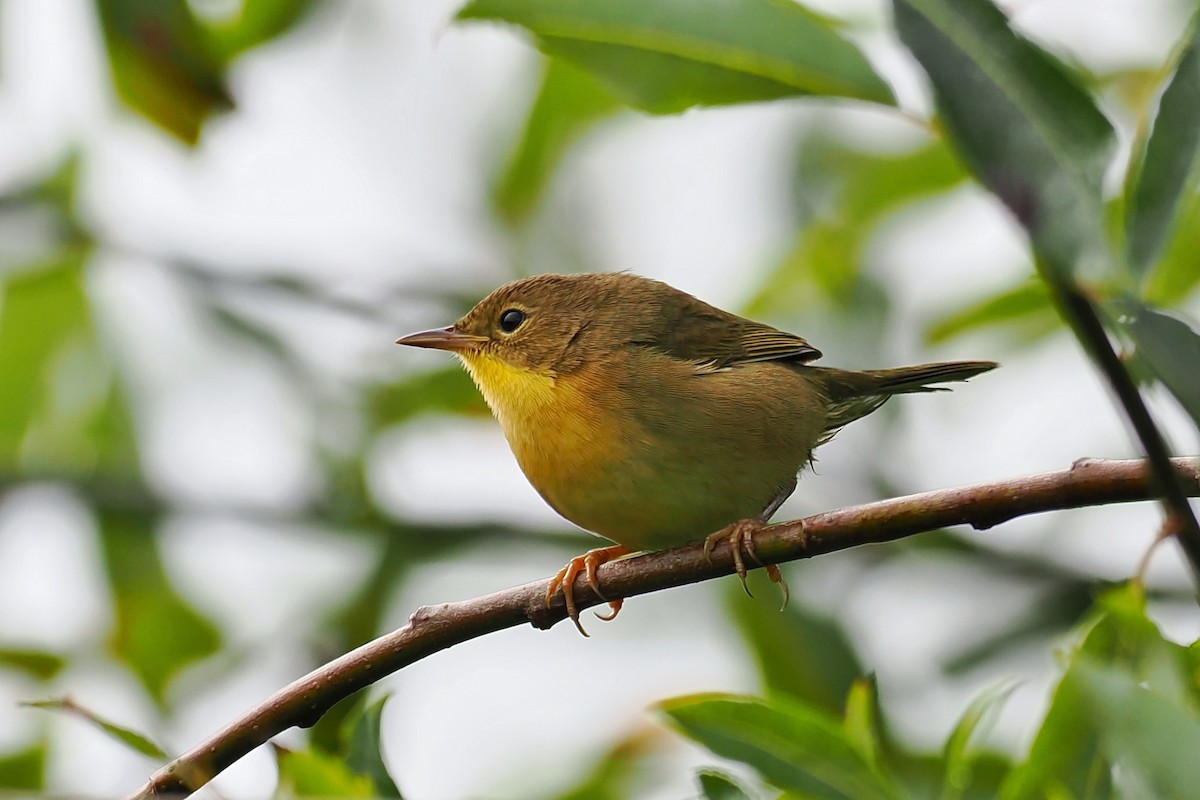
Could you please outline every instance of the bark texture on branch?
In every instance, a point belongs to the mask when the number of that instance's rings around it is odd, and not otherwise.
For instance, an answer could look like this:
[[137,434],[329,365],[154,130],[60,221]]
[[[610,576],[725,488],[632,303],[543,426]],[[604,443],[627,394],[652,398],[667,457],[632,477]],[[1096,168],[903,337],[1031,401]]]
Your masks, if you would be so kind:
[[[254,749],[291,726],[310,726],[339,700],[428,655],[485,634],[526,623],[545,629],[567,618],[560,593],[548,609],[543,601],[548,579],[468,600],[418,608],[405,626],[364,645],[302,677],[154,774],[129,800],[186,796]],[[863,544],[885,542],[958,524],[985,529],[1019,516],[1046,511],[1156,499],[1157,487],[1153,471],[1145,460],[1118,461],[1082,459],[1066,470],[966,487],[929,492],[827,512],[763,529],[755,538],[756,550],[763,563],[779,563],[841,550]],[[599,569],[599,579],[609,597],[630,597],[734,573],[729,546],[719,545],[708,562],[699,543],[666,551],[649,553],[606,564]],[[1191,497],[1200,496],[1200,457],[1171,460],[1181,488]],[[580,609],[604,602],[580,579],[574,593]]]

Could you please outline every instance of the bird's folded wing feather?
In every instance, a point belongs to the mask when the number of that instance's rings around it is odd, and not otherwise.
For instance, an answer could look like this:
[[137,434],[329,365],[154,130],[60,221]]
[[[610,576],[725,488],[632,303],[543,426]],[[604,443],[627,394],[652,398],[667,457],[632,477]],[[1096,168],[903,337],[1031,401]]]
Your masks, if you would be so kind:
[[661,324],[648,341],[639,342],[684,361],[692,362],[706,371],[716,371],[741,363],[777,360],[786,360],[805,363],[818,359],[823,354],[801,337],[721,310],[690,297],[693,302],[682,304],[671,314],[660,317]]

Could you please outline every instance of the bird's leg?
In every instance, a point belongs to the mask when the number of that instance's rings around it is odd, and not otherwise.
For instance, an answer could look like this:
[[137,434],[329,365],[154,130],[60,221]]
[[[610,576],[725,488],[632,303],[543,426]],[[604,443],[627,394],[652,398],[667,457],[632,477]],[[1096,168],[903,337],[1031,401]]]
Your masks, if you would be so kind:
[[594,549],[572,559],[556,575],[549,583],[545,597],[545,605],[549,607],[555,594],[561,589],[569,617],[583,636],[589,636],[581,624],[574,598],[574,582],[578,575],[583,571],[587,583],[598,596],[607,602],[612,610],[608,615],[595,614],[601,620],[610,621],[616,617],[624,603],[622,599],[608,600],[600,590],[597,574],[598,567],[607,562],[635,552],[625,547],[618,545]]
[[[767,525],[769,519],[790,496],[797,486],[794,480],[784,487],[756,517],[740,520],[708,536],[704,543],[704,554],[710,561],[713,548],[721,541],[728,541],[732,552],[735,568],[744,589],[748,596],[752,596],[746,581],[747,571],[742,551],[756,563],[762,565],[755,551],[753,538],[755,533]],[[783,596],[783,606],[785,608],[790,596],[790,591],[777,565],[766,565],[766,570],[771,581],[780,585]]]

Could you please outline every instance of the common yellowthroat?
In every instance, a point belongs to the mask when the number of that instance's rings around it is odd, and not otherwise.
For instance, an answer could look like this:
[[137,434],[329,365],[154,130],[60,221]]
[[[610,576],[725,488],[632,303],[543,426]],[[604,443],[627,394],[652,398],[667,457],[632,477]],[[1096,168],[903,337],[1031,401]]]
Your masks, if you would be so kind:
[[[663,282],[623,273],[536,276],[501,286],[450,327],[414,333],[397,340],[398,344],[451,351],[461,359],[500,424],[525,475],[553,510],[578,525],[618,544],[577,556],[556,576],[547,594],[547,604],[560,587],[571,618],[584,636],[572,593],[580,571],[602,598],[595,571],[604,562],[636,551],[659,550],[705,539],[707,552],[719,540],[729,538],[740,578],[745,579],[744,551],[753,558],[753,535],[794,491],[798,472],[811,461],[814,448],[828,441],[841,427],[876,410],[893,394],[936,391],[932,384],[967,379],[997,366],[991,361],[958,361],[870,371],[850,371],[808,365],[822,354],[803,338],[716,308]],[[772,579],[786,588],[776,567],[767,567]],[[612,600],[609,620],[620,610],[620,600]]]

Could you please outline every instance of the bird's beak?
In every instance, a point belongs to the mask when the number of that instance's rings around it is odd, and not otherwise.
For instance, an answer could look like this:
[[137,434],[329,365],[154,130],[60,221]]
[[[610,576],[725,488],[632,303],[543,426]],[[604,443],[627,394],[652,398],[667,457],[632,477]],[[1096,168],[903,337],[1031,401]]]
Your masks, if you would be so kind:
[[465,333],[452,326],[444,328],[427,330],[408,335],[396,340],[395,344],[426,348],[447,350],[457,352],[469,352],[477,349],[488,338]]

